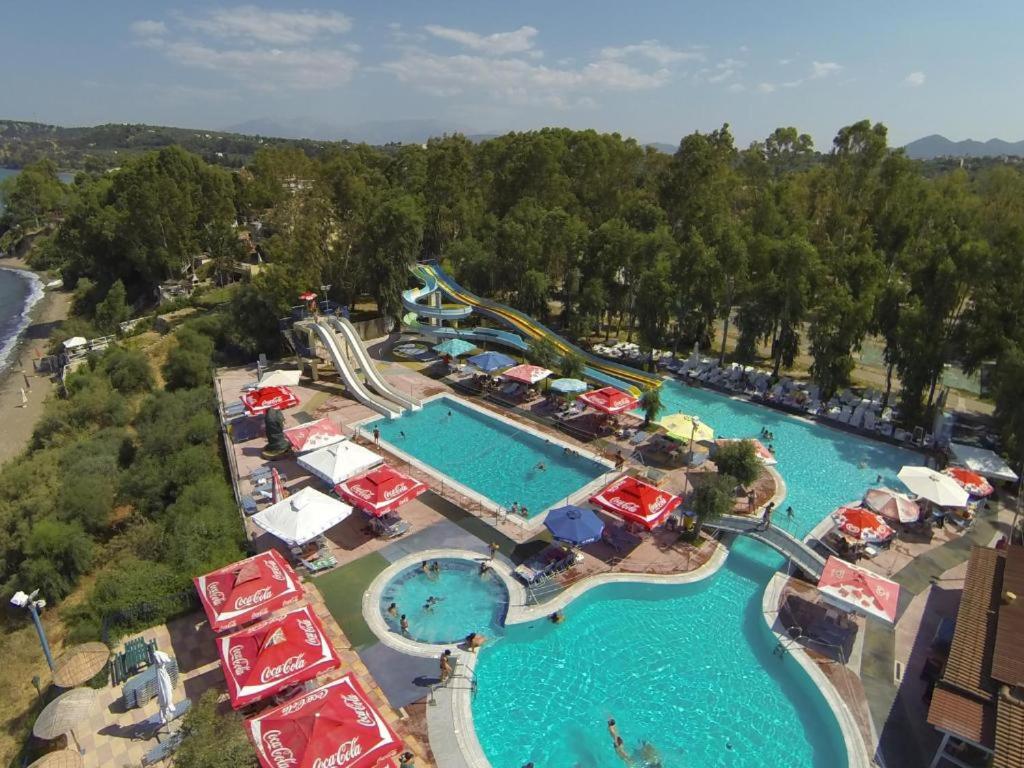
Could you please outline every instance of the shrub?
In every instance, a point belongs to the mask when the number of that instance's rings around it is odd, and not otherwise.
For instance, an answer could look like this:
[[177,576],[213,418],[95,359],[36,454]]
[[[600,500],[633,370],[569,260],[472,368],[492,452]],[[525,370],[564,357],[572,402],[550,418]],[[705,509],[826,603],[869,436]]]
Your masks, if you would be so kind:
[[130,413],[127,401],[119,394],[102,375],[81,370],[68,379],[69,398],[67,412],[68,422],[76,428],[122,426],[128,423]]
[[656,420],[663,409],[660,388],[651,388],[643,391],[640,398],[640,404],[645,414],[644,423],[644,427],[648,426],[651,422]]
[[720,443],[714,456],[714,462],[718,468],[720,473],[732,476],[741,484],[746,486],[754,482],[761,473],[762,467],[752,442],[748,440]]
[[190,709],[184,720],[181,731],[184,738],[174,757],[174,765],[178,768],[254,768],[258,765],[255,753],[245,734],[241,716],[234,712],[222,713],[217,702],[218,696],[215,690],[205,692],[198,703]]
[[106,374],[112,387],[119,392],[127,394],[152,390],[153,382],[153,375],[147,355],[139,350],[132,350],[121,347],[114,347],[103,358],[101,362],[102,369]]
[[80,576],[89,569],[92,559],[92,543],[80,525],[47,518],[36,523],[24,544],[24,550],[27,558],[20,568],[21,581],[33,588],[39,588],[44,597],[54,602],[69,594]]
[[165,385],[168,390],[189,389],[208,386],[212,381],[212,359],[214,346],[212,339],[185,326],[177,334],[177,346],[171,349],[162,370],[165,381]]
[[116,333],[120,324],[130,318],[131,310],[127,303],[125,286],[121,280],[117,280],[111,285],[103,299],[97,305],[94,312],[95,325],[102,331],[109,334]]

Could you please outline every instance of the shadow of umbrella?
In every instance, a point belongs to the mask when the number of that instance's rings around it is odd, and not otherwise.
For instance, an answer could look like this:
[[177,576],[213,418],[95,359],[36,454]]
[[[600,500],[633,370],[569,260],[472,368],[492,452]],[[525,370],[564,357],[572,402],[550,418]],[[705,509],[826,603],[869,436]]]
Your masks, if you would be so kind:
[[83,752],[72,729],[90,716],[95,699],[95,693],[92,689],[76,688],[62,694],[47,705],[36,720],[33,729],[33,735],[44,740],[53,740],[64,734],[70,734],[79,752]]
[[86,683],[103,670],[109,660],[110,652],[107,646],[100,642],[91,642],[75,646],[63,654],[57,662],[53,675],[53,683],[60,688],[70,689]]
[[29,765],[28,768],[82,768],[83,764],[83,760],[80,754],[72,750],[65,749],[49,753],[38,760]]

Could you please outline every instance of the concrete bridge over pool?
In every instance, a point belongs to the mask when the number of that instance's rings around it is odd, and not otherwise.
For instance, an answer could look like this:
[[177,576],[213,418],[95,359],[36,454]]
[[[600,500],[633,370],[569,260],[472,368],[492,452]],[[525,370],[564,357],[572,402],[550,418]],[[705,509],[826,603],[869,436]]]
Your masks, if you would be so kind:
[[764,529],[762,519],[730,515],[726,515],[709,522],[705,526],[721,531],[746,536],[771,548],[785,557],[798,568],[816,580],[821,577],[826,560],[808,545],[776,525],[772,525]]

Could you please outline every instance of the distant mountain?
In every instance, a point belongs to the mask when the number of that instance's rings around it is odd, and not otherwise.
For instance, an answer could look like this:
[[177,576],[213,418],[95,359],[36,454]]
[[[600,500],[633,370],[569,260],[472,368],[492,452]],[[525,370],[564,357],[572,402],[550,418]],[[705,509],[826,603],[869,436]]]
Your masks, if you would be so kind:
[[678,149],[678,145],[656,142],[646,143],[645,146],[659,151],[671,155],[676,153]]
[[334,124],[307,118],[259,118],[230,126],[224,129],[233,133],[295,139],[307,139],[333,141],[345,140],[380,145],[391,143],[425,143],[429,138],[453,133],[474,134],[474,130],[465,126],[432,119],[421,119],[368,121],[349,125]]
[[999,139],[993,139],[983,142],[970,139],[956,142],[950,140],[943,136],[935,134],[917,140],[905,145],[904,149],[910,158],[924,160],[945,157],[992,157],[1005,155],[1024,156],[1024,141],[1010,142]]

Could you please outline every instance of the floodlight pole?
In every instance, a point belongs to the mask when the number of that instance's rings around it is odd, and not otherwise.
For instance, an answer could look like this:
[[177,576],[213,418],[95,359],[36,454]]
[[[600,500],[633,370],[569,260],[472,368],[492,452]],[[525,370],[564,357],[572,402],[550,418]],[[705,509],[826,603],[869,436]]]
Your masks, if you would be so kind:
[[28,596],[19,590],[11,599],[11,603],[16,606],[27,609],[31,616],[36,629],[45,658],[51,672],[56,668],[49,645],[39,614],[39,609],[43,608],[46,604],[45,600],[37,600],[38,589]]

